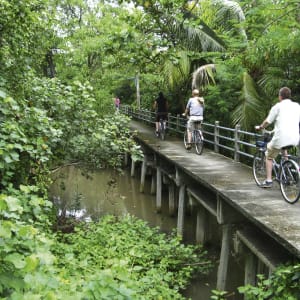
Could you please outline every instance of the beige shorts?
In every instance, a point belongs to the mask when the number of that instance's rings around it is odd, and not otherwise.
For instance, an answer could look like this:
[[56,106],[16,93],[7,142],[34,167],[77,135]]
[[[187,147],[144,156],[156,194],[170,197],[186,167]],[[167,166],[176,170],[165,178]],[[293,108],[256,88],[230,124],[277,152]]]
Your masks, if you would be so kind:
[[267,144],[267,149],[265,153],[267,159],[275,159],[281,151],[281,149],[277,149],[270,146],[270,143]]
[[[199,128],[195,128],[195,122],[202,122],[203,120],[203,116],[190,116],[187,124],[187,127],[190,132],[194,130],[194,129],[198,129]],[[201,124],[200,125],[201,127]]]

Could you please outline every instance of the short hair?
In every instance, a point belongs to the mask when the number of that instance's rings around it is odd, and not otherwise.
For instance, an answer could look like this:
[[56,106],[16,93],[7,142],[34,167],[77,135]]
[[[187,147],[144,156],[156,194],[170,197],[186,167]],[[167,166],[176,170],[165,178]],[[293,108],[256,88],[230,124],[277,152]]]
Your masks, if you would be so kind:
[[194,89],[192,92],[192,95],[197,96],[195,95],[199,95],[199,90],[198,89]]
[[279,97],[280,95],[282,99],[287,99],[291,97],[291,91],[288,87],[284,87],[280,89],[279,92]]

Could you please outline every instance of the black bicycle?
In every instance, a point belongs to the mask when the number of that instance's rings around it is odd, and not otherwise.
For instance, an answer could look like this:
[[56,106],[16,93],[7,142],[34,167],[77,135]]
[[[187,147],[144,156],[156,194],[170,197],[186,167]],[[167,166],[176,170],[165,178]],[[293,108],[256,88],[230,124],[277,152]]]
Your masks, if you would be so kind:
[[[295,203],[299,200],[300,196],[300,182],[299,165],[295,160],[292,155],[284,155],[280,154],[277,160],[273,159],[273,164],[272,171],[273,179],[279,183],[281,192],[285,201],[291,204]],[[252,168],[255,181],[258,186],[262,184],[266,177],[266,165],[265,163],[266,159],[265,154],[267,143],[271,140],[271,136],[272,132],[265,130],[262,135],[255,135],[256,139],[256,152],[253,158],[253,164]],[[284,150],[292,147],[287,147],[281,150]]]
[[191,146],[195,146],[196,153],[199,155],[201,155],[203,151],[204,144],[204,140],[201,128],[202,122],[203,121],[194,121],[193,124],[193,129],[191,135],[191,143],[188,143],[188,136],[187,127],[184,133],[184,145],[187,150],[189,150]]

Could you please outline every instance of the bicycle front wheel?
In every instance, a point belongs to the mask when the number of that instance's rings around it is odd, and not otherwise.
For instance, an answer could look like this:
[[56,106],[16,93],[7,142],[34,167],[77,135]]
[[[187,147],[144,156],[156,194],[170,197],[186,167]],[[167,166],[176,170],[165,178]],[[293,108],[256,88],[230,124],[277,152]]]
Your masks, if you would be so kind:
[[184,133],[184,137],[183,140],[185,149],[188,149],[188,136],[187,131],[186,129]]
[[201,155],[203,151],[203,140],[201,135],[200,130],[195,130],[194,133],[194,138],[196,153],[199,155]]
[[261,185],[266,178],[266,172],[265,157],[265,153],[262,151],[257,151],[255,155],[254,154],[252,169],[253,174],[255,182],[258,184],[256,185]]
[[281,192],[286,202],[292,204],[296,203],[299,199],[300,195],[300,181],[299,166],[295,161],[291,160],[287,160],[282,164],[282,168],[280,174],[280,186]]

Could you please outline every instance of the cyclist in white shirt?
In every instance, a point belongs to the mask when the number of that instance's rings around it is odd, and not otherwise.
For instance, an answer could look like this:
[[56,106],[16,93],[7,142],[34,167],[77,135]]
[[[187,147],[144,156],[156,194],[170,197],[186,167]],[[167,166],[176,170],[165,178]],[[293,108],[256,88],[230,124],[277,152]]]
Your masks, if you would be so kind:
[[288,87],[284,87],[279,90],[279,103],[275,104],[271,109],[268,116],[262,123],[259,127],[259,129],[263,129],[269,125],[269,124],[274,123],[274,134],[271,141],[267,144],[266,159],[266,171],[267,177],[261,186],[262,188],[272,187],[272,160],[276,158],[282,148],[289,146],[294,146],[298,145],[299,141],[299,133],[300,111],[300,105],[290,99],[291,97],[291,91]]

